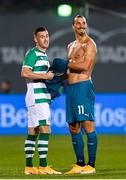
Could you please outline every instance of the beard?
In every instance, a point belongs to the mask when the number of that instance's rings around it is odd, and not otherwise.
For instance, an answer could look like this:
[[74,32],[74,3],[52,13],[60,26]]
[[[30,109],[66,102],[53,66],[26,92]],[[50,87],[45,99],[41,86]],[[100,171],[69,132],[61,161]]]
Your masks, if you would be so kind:
[[79,29],[76,31],[78,35],[82,36],[85,35],[86,31],[86,29],[81,29],[83,28]]

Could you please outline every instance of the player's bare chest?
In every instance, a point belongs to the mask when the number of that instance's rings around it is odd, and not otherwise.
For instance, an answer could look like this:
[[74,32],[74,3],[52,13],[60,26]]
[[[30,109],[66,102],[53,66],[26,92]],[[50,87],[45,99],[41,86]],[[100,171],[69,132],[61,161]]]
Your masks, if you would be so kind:
[[84,54],[86,50],[86,45],[82,45],[79,43],[73,43],[70,47],[68,51],[68,58],[72,58],[85,56],[84,55]]

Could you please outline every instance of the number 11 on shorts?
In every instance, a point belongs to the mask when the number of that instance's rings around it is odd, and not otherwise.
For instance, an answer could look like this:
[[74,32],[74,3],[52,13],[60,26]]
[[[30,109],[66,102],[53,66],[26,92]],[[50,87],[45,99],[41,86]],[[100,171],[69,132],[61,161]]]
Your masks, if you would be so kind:
[[82,105],[78,105],[78,110],[79,114],[84,114],[84,106]]

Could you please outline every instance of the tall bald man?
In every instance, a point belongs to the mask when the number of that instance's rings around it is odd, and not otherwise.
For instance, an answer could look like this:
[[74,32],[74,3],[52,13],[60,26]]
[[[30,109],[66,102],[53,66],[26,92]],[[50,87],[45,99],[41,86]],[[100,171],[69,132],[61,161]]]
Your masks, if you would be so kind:
[[[71,42],[68,46],[68,61],[69,59],[67,76],[68,80],[68,85],[66,91],[66,119],[68,123],[72,139],[73,148],[76,156],[77,162],[70,171],[66,172],[66,174],[87,174],[96,172],[95,168],[95,164],[97,145],[97,136],[95,131],[94,122],[94,101],[95,97],[93,83],[91,79],[91,75],[96,61],[96,51],[97,53],[96,45],[92,38],[89,37],[87,33],[87,23],[85,17],[78,15],[73,19],[73,23],[72,27],[74,31],[75,35],[75,41]],[[85,161],[84,152],[84,142],[83,137],[81,131],[81,127],[84,129],[87,136],[88,155],[89,159],[87,164]]]

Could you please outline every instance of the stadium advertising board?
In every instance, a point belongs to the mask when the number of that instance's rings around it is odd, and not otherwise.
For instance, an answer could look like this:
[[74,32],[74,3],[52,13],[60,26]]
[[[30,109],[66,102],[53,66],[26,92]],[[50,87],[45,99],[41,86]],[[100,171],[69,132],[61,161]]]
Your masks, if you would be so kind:
[[[96,95],[95,108],[95,124],[97,132],[97,133],[104,134],[126,134],[126,103],[125,105],[126,99],[126,94],[98,94]],[[27,112],[25,107],[25,103],[24,96],[23,94],[19,95],[0,95],[0,134],[6,135],[9,134],[26,134],[27,132]],[[60,96],[60,97],[54,100],[51,106],[52,116],[51,124],[52,133],[55,134],[69,134],[67,126],[67,124],[65,121],[65,96]]]

